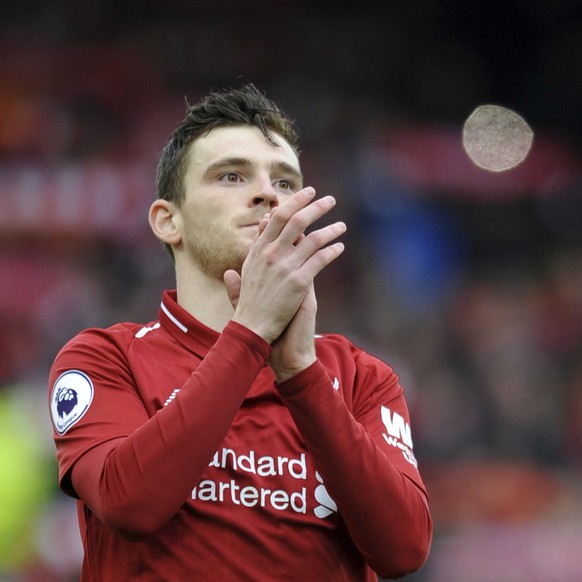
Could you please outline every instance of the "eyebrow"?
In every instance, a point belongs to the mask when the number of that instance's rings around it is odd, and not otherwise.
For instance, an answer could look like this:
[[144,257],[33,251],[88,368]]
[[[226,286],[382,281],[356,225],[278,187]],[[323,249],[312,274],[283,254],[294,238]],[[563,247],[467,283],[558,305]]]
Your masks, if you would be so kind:
[[[253,166],[253,162],[248,158],[236,157],[232,157],[219,160],[207,167],[204,173],[205,176],[210,175],[221,169],[237,168],[248,168]],[[291,176],[300,182],[301,186],[303,182],[303,174],[293,166],[283,161],[274,161],[269,166],[270,170]]]

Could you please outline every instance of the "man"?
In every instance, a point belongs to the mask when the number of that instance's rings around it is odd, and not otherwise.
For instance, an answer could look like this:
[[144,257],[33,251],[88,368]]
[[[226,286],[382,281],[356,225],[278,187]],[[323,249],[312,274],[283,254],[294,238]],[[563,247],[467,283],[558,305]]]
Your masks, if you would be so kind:
[[289,120],[251,84],[235,91],[215,92],[189,110],[164,149],[157,172],[157,197],[149,212],[150,228],[172,253],[177,277],[176,290],[164,293],[157,321],[146,325],[127,323],[82,332],[62,349],[52,366],[50,401],[62,490],[78,499],[79,519],[85,552],[82,581],[185,580],[242,580],[361,581],[400,576],[419,568],[426,558],[432,534],[425,490],[414,459],[407,408],[395,373],[387,366],[338,335],[315,336],[316,300],[313,283],[315,276],[342,253],[343,222],[314,226],[336,203],[330,196],[316,199],[313,188],[303,187],[294,128]]

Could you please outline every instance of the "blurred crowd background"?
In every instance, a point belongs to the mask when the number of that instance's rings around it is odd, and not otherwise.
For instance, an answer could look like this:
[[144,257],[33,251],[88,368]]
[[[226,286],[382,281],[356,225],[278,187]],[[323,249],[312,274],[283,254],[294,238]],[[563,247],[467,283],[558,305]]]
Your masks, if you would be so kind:
[[[147,229],[146,211],[154,196],[154,174],[159,152],[187,106],[214,88],[254,82],[296,119],[302,138],[302,163],[308,184],[339,199],[335,215],[348,223],[345,255],[318,279],[319,331],[341,332],[390,363],[400,376],[410,405],[416,453],[430,493],[436,530],[431,556],[423,570],[408,579],[423,582],[573,582],[582,576],[582,66],[582,5],[576,0],[491,0],[483,4],[457,0],[410,2],[332,2],[189,0],[27,0],[3,3],[0,31],[0,575],[2,582],[63,582],[77,580],[81,557],[74,503],[59,492],[47,407],[47,371],[58,349],[79,329],[127,320],[148,322],[156,318],[161,290],[174,286],[171,261]],[[490,103],[507,106],[524,117],[535,133],[533,149],[523,164],[509,172],[491,173],[474,167],[462,149],[462,123],[477,106]]]

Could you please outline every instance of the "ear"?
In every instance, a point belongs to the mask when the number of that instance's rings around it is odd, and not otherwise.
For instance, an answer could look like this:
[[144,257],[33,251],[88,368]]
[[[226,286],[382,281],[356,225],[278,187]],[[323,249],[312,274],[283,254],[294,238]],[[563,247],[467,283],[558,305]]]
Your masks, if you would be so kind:
[[181,233],[179,227],[178,213],[173,203],[160,199],[156,199],[151,205],[148,216],[150,227],[157,238],[164,243],[174,246],[180,243],[181,239]]

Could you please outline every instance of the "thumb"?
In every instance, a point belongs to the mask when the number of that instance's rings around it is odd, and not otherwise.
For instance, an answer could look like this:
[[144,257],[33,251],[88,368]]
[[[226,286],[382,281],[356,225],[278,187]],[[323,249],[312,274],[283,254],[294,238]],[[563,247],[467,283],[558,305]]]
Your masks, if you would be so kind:
[[233,270],[228,270],[224,273],[223,278],[228,296],[232,306],[236,309],[240,293],[241,283],[241,279],[240,274]]

